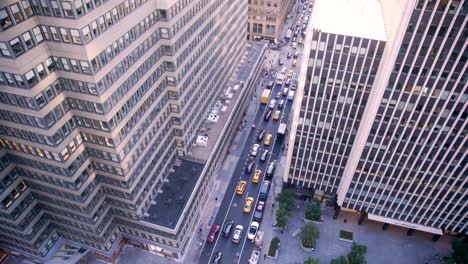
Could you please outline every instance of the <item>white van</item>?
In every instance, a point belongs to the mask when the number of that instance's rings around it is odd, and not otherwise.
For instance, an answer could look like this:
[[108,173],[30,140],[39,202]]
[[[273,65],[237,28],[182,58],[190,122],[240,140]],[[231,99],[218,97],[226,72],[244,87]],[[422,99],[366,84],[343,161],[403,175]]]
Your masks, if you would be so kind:
[[294,96],[295,92],[291,90],[290,90],[287,97],[288,100],[293,100],[294,98]]

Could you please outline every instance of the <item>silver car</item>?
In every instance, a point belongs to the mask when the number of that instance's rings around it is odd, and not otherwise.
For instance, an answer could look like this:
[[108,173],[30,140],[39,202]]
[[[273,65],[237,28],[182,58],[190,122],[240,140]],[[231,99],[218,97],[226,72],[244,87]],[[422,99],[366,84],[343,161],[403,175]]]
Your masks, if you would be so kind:
[[235,228],[234,233],[232,238],[232,242],[235,243],[239,243],[242,236],[243,230],[243,226],[241,225],[237,225]]

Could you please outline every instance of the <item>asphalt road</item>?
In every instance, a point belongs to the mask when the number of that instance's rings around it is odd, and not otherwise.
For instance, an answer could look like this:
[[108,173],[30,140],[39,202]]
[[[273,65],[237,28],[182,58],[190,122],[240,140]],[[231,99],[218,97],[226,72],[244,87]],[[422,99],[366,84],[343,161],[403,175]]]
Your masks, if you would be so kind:
[[[276,138],[276,133],[280,123],[289,123],[287,119],[291,110],[292,101],[282,95],[280,99],[276,99],[277,103],[275,107],[272,111],[272,116],[275,110],[281,110],[282,112],[280,120],[274,120],[264,121],[264,115],[269,109],[268,105],[261,103],[254,122],[256,129],[246,128],[251,130],[241,152],[240,158],[221,204],[215,219],[213,223],[223,227],[226,222],[233,220],[235,225],[243,225],[244,229],[239,245],[231,242],[233,231],[228,239],[219,234],[218,238],[214,244],[205,243],[199,261],[200,264],[210,263],[215,252],[219,251],[223,252],[222,263],[247,263],[254,248],[253,242],[247,239],[247,235],[256,205],[258,201],[259,191],[262,183],[265,179],[265,171],[270,161],[279,160],[281,154],[283,141]],[[256,164],[254,168],[262,171],[260,183],[256,184],[251,181],[253,174],[246,173],[245,169],[252,147],[255,143],[260,144],[260,149],[259,153],[255,159]],[[294,53],[296,50],[291,47],[288,42],[288,47],[282,48],[280,53],[280,57],[284,64],[276,67],[277,71],[284,66],[296,72],[293,76],[292,83],[297,84],[297,77],[300,65],[293,67],[291,66],[293,58],[289,59],[286,58],[288,52]],[[258,132],[265,128],[266,133],[274,135],[270,146],[265,146],[262,141],[257,140]],[[254,205],[251,213],[248,214],[243,212],[243,208],[245,200],[248,196],[255,198]],[[237,184],[239,180],[246,180],[247,186],[242,196],[235,193]],[[284,85],[276,85],[272,90],[270,99],[274,99],[276,94],[283,91]],[[260,156],[264,149],[268,149],[271,153],[266,162],[260,162]],[[285,105],[283,109],[278,109],[278,100],[285,100]],[[302,45],[299,45],[297,49],[302,56]],[[299,18],[299,16],[294,16],[293,26]],[[266,204],[270,205],[273,201],[268,200]],[[279,177],[282,175],[277,175],[277,170],[274,177]],[[296,61],[301,62],[301,56]],[[260,222],[260,230],[263,229]],[[266,82],[265,77],[261,80]],[[261,100],[258,97],[254,100]],[[296,10],[295,6],[292,10]]]

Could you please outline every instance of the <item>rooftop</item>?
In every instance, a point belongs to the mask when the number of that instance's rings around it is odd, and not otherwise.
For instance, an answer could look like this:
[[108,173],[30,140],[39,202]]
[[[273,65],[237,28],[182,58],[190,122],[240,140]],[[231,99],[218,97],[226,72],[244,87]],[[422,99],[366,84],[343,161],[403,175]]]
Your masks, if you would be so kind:
[[176,161],[172,172],[167,177],[167,182],[164,182],[161,188],[161,192],[157,194],[153,200],[153,203],[149,208],[145,215],[144,220],[148,222],[169,228],[174,229],[183,210],[201,174],[205,164],[189,160],[179,160]]
[[385,41],[387,40],[387,35],[385,30],[381,6],[378,0],[316,0],[311,17],[313,29],[318,29],[323,32],[364,38]]
[[[233,94],[229,104],[226,104],[224,100],[220,100],[221,104],[227,106],[226,112],[219,114],[219,120],[215,123],[209,123],[205,122],[202,127],[203,131],[198,134],[202,136],[203,132],[208,138],[206,146],[199,146],[195,145],[192,147],[190,156],[198,160],[207,161],[215,145],[238,98],[241,90],[235,91],[231,90]],[[237,70],[237,80],[230,80],[226,87],[230,86],[231,87],[243,81],[247,82],[248,77],[255,67],[255,63],[262,54],[262,50],[264,47],[265,43],[261,42],[248,42],[246,55],[241,62]]]

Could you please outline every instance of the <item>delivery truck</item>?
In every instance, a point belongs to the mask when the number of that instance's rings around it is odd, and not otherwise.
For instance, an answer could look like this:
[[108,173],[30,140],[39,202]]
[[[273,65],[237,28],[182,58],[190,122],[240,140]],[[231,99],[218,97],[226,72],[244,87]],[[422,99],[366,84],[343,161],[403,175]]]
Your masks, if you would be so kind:
[[271,92],[271,90],[267,89],[265,89],[262,94],[261,99],[261,103],[264,104],[268,104]]

